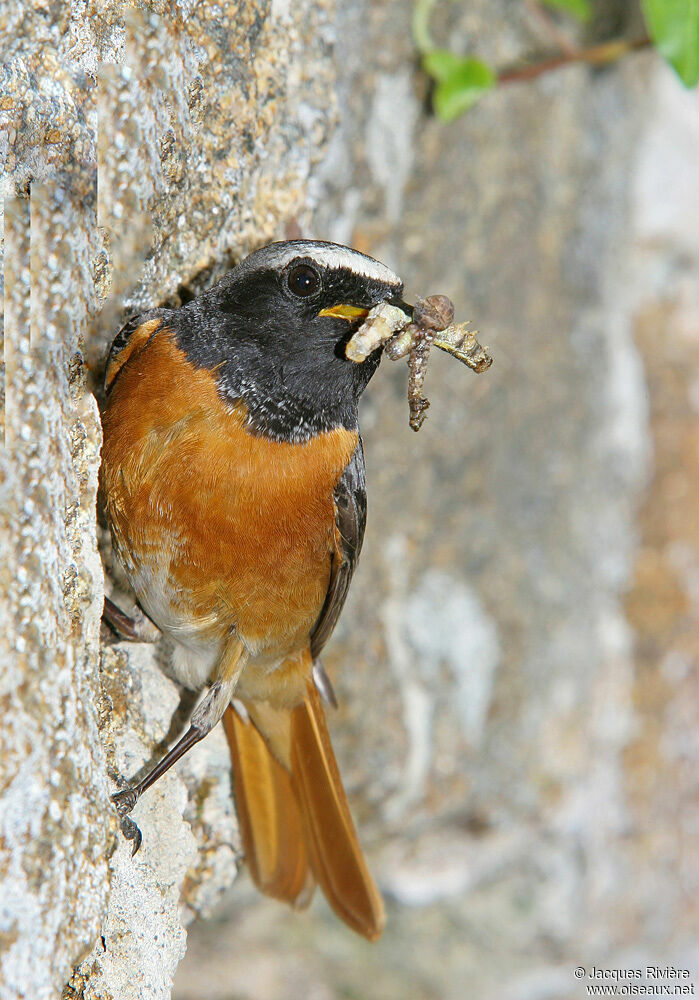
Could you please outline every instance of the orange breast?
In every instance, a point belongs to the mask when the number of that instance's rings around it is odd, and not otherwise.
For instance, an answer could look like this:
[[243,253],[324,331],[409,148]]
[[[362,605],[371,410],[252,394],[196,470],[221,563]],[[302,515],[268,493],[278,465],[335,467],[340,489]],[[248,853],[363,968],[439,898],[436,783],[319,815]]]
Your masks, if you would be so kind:
[[304,647],[323,604],[328,584],[334,533],[333,491],[357,444],[357,433],[340,428],[299,444],[271,441],[248,433],[244,406],[229,410],[220,399],[211,373],[193,368],[166,329],[142,338],[118,372],[103,417],[104,435],[102,489],[116,547],[140,601],[159,626],[181,640],[222,639],[236,630],[258,659],[270,661]]

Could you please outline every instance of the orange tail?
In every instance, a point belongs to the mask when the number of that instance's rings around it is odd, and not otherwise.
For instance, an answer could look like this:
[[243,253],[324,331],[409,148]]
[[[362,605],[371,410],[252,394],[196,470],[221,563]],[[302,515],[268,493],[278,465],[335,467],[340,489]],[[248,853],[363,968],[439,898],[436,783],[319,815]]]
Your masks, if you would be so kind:
[[281,712],[255,703],[248,706],[254,724],[243,721],[233,709],[227,709],[224,720],[232,754],[237,808],[245,852],[253,879],[261,891],[298,907],[308,903],[317,880],[334,912],[355,931],[373,941],[380,937],[385,921],[383,902],[368,869],[350,813],[331,744],[322,706],[313,682],[309,681],[305,701],[292,711]]
[[310,867],[301,820],[289,773],[272,754],[255,726],[242,720],[236,711],[229,706],[224,713],[224,722],[232,757],[236,806],[247,863],[253,880],[261,892],[301,908],[310,902],[315,884]]

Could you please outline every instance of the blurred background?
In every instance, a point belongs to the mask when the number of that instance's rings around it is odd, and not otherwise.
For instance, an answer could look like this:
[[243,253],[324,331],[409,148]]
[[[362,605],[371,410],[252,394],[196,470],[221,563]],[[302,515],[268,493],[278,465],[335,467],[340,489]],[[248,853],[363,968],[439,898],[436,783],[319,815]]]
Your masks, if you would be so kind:
[[[431,359],[426,388],[432,406],[418,436],[408,428],[405,367],[384,362],[364,399],[362,422],[368,466],[369,518],[364,550],[346,609],[325,659],[341,704],[330,725],[363,840],[388,903],[387,929],[377,945],[349,936],[320,898],[300,917],[254,893],[246,876],[239,878],[210,920],[193,924],[173,995],[180,1000],[380,998],[543,1000],[586,996],[575,967],[631,968],[670,964],[699,973],[697,902],[699,883],[699,546],[699,99],[653,51],[638,52],[602,69],[578,64],[497,88],[460,119],[446,124],[430,113],[429,80],[416,64],[411,0],[345,4],[337,11],[339,124],[326,157],[311,174],[318,201],[303,234],[348,243],[388,263],[405,278],[408,295],[447,293],[493,351],[493,369],[477,377],[443,355]],[[630,2],[599,2],[586,26],[526,2],[469,0],[435,5],[429,30],[442,46],[506,67],[556,49],[551,26],[583,44],[643,35],[640,11]]]

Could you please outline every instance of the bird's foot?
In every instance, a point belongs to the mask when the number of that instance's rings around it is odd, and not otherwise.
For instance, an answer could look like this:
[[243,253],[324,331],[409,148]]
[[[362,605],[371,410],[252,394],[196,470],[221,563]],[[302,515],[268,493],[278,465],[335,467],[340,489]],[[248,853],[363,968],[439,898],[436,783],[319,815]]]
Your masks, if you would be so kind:
[[132,847],[132,857],[136,854],[142,844],[142,835],[138,826],[128,814],[132,811],[138,798],[133,788],[127,787],[111,797],[120,819],[120,825],[123,836],[128,840],[133,842]]
[[141,609],[136,607],[130,617],[107,597],[104,598],[103,621],[116,634],[119,639],[142,643],[152,643],[158,641],[162,634],[155,624],[147,617]]

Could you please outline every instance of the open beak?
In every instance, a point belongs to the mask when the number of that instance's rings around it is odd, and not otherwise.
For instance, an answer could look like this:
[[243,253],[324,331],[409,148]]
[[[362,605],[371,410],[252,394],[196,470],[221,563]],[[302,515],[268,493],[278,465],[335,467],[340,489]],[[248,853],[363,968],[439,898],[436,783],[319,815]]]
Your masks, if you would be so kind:
[[366,318],[368,314],[369,310],[365,308],[362,308],[347,304],[339,304],[332,307],[322,309],[317,315],[321,317],[329,316],[344,319],[348,321],[352,321]]

